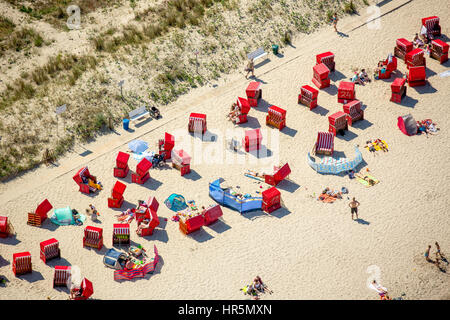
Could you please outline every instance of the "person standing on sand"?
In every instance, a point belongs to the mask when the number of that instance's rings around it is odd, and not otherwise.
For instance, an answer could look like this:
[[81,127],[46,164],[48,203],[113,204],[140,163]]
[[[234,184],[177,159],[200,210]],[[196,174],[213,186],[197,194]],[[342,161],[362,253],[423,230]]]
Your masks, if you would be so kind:
[[354,196],[352,200],[349,204],[349,206],[351,209],[352,220],[354,220],[353,217],[354,214],[356,214],[356,218],[359,219],[358,216],[358,211],[357,209],[360,204],[355,198]]
[[434,262],[430,259],[429,254],[430,256],[431,245],[429,245],[427,250],[426,251],[424,255],[427,262]]
[[249,61],[245,70],[247,73],[245,77],[247,79],[248,79],[248,75],[251,71],[252,74],[252,77],[254,77],[254,61],[252,57]]
[[439,254],[440,259],[448,264],[449,264],[448,260],[446,258],[442,253],[439,245],[437,241],[435,243],[437,251],[436,254],[436,258]]
[[338,20],[337,13],[335,12],[331,19],[335,32],[339,32],[337,30],[337,24]]

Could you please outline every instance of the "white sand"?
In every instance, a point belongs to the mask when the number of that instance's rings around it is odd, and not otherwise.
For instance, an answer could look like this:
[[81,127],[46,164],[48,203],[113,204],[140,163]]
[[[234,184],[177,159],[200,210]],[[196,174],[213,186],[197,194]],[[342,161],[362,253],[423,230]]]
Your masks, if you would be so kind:
[[[269,215],[259,212],[241,214],[224,207],[223,221],[187,237],[179,232],[177,223],[169,221],[173,213],[162,202],[172,193],[179,193],[201,205],[214,203],[208,196],[208,182],[220,177],[253,193],[258,186],[242,175],[247,168],[257,169],[268,163],[221,164],[197,163],[199,155],[189,151],[193,158],[192,175],[183,177],[174,169],[151,169],[151,179],[143,186],[131,183],[131,173],[126,179],[125,208],[153,195],[160,201],[159,217],[167,219],[153,235],[142,239],[134,233],[136,222],[132,223],[132,240],[150,250],[155,243],[162,257],[155,274],[144,279],[118,283],[113,280],[113,271],[102,264],[103,255],[111,245],[112,227],[117,211],[107,208],[107,199],[115,179],[112,173],[117,151],[125,151],[127,142],[138,137],[151,143],[150,150],[157,151],[156,142],[166,132],[187,134],[187,118],[190,111],[207,113],[209,130],[220,136],[233,125],[224,120],[230,105],[239,96],[245,97],[246,81],[241,72],[218,81],[218,88],[198,88],[163,111],[163,119],[150,122],[130,133],[118,128],[117,132],[84,146],[77,145],[73,153],[60,160],[58,167],[36,169],[0,186],[1,214],[10,218],[17,232],[17,239],[0,239],[0,274],[10,279],[7,287],[0,290],[1,299],[67,299],[67,291],[52,289],[53,265],[77,265],[94,286],[94,299],[245,299],[239,289],[258,274],[275,292],[264,299],[379,299],[375,292],[367,288],[366,282],[373,274],[366,272],[380,267],[380,281],[395,298],[406,293],[405,299],[449,299],[450,277],[424,261],[423,254],[427,245],[439,241],[443,252],[450,256],[449,216],[448,211],[450,203],[447,190],[450,129],[448,79],[437,75],[448,69],[449,61],[442,65],[427,57],[428,86],[407,89],[407,97],[400,105],[389,102],[391,80],[381,80],[356,88],[357,96],[366,106],[364,122],[357,123],[346,135],[335,139],[335,150],[349,157],[354,155],[353,146],[374,138],[384,138],[389,144],[390,153],[373,155],[361,148],[368,168],[382,182],[369,189],[345,176],[319,175],[308,166],[306,156],[311,149],[318,131],[327,131],[327,116],[343,108],[337,101],[337,82],[350,78],[352,67],[371,69],[394,48],[396,38],[404,37],[410,40],[419,29],[421,17],[440,15],[443,35],[449,35],[450,8],[438,0],[413,2],[383,17],[379,31],[364,27],[348,32],[366,21],[371,14],[363,11],[359,15],[342,19],[337,27],[349,37],[340,37],[330,28],[294,39],[294,47],[287,47],[281,59],[270,54],[270,62],[256,69],[256,76],[263,81],[263,97],[266,102],[287,109],[287,127],[279,136],[279,152],[269,140],[265,122],[266,109],[262,107],[250,110],[250,122],[239,129],[260,124],[264,131],[264,145],[278,154],[280,161],[288,162],[292,170],[290,180],[279,185],[286,208]],[[26,225],[27,213],[46,197],[57,208],[69,205],[82,212],[91,202],[100,210],[105,246],[100,252],[82,248],[83,227],[69,226],[56,228],[49,220],[40,228]],[[337,71],[332,75],[332,87],[319,92],[319,108],[314,112],[296,103],[301,84],[310,84],[316,53],[334,51]],[[309,197],[314,191],[317,195],[326,186],[336,189],[346,186],[361,204],[360,216],[367,224],[352,222],[347,197],[332,204],[324,204]],[[437,122],[442,131],[436,136],[405,136],[397,129],[397,117],[410,113],[418,120],[430,118]],[[106,187],[98,196],[92,198],[80,193],[72,177],[82,165],[88,165],[90,170]],[[34,273],[15,278],[11,269],[12,253],[31,251]],[[60,241],[62,260],[53,260],[46,266],[39,258],[39,242],[54,237]],[[380,7],[383,14],[405,2],[394,0]],[[178,137],[175,147],[188,146],[187,138]],[[399,74],[407,71],[403,61],[399,61]],[[214,147],[218,142],[203,142],[203,148]],[[84,157],[79,155],[87,149],[93,152]],[[137,162],[130,158],[130,166],[133,171]],[[317,110],[327,112],[324,117]],[[85,225],[93,224],[88,218]]]

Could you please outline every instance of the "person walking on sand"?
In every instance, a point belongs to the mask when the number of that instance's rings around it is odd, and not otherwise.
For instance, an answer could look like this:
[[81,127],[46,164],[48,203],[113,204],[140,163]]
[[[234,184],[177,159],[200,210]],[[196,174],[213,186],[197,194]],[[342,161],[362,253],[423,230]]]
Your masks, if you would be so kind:
[[245,77],[247,79],[248,79],[248,75],[251,71],[252,74],[252,77],[254,77],[254,61],[252,57],[249,61],[245,70],[247,73]]
[[352,220],[354,220],[353,217],[354,214],[356,214],[356,219],[360,219],[358,217],[358,209],[357,209],[360,204],[355,198],[354,196],[352,200],[349,204],[349,206],[351,209]]
[[331,19],[335,32],[339,32],[337,30],[337,24],[338,20],[337,13],[335,12]]
[[429,245],[427,250],[426,251],[424,255],[427,262],[432,262],[430,263],[434,262],[430,259],[429,254],[430,256],[431,245]]
[[435,243],[437,251],[436,254],[436,258],[439,254],[440,259],[448,264],[449,264],[448,260],[446,259],[445,255],[442,254],[440,247],[437,241]]

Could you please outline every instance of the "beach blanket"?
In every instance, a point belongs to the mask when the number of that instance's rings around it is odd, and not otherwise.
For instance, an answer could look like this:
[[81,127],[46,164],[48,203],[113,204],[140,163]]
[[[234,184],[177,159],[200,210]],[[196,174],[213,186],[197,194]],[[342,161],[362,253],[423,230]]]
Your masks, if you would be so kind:
[[[367,187],[369,187],[371,186],[369,182],[368,181],[361,178],[355,176],[356,180]],[[368,177],[368,178],[373,180],[374,181],[374,185],[379,183],[380,181],[371,175],[367,173],[367,174],[364,175]]]
[[146,152],[138,153],[132,152],[132,155],[135,160],[140,161],[145,157],[147,160],[152,161],[153,157],[155,154],[155,152],[151,151],[150,152]]
[[333,203],[337,198],[327,194],[320,194],[318,198],[318,200],[323,202],[326,203]]
[[[380,145],[378,144],[380,143],[372,143],[372,144],[374,147],[376,151],[381,151],[382,149]],[[381,140],[382,143],[386,149],[388,149],[388,145],[385,140]],[[369,150],[369,147],[367,146],[364,147],[368,150]]]

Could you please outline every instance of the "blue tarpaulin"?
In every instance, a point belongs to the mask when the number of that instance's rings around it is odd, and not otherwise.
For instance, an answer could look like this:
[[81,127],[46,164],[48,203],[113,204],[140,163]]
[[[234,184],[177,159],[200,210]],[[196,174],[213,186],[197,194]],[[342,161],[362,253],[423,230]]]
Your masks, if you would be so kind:
[[252,197],[241,199],[235,196],[230,193],[229,189],[222,189],[221,185],[221,179],[217,179],[209,184],[209,194],[211,198],[212,198],[221,205],[229,207],[242,213],[255,210],[260,210],[262,206],[262,197]]

